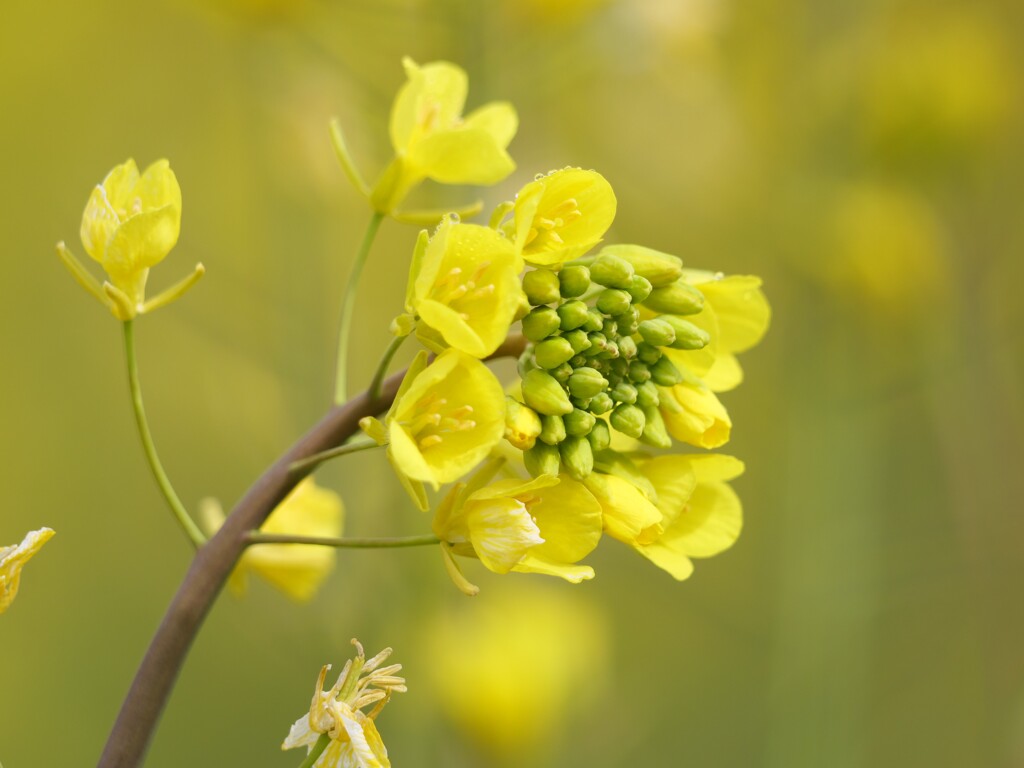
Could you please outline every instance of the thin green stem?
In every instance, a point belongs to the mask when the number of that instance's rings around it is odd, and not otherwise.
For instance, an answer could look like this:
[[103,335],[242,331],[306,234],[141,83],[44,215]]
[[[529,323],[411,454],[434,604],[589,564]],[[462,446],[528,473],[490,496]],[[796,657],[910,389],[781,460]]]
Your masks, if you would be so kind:
[[381,386],[393,357],[401,346],[407,336],[396,336],[390,343],[379,362],[378,367],[368,388],[369,397],[372,402],[380,397]]
[[289,468],[291,472],[307,472],[327,460],[340,456],[358,452],[382,446],[375,441],[368,439],[363,440],[355,440],[344,445],[318,453],[293,463]]
[[143,403],[135,349],[133,320],[127,320],[123,323],[130,392],[135,416],[145,455],[158,485],[176,519],[194,545],[198,548],[206,542],[206,538],[192,519],[177,495],[159,459],[146,417]]
[[326,749],[330,742],[330,736],[326,733],[322,733],[304,761],[300,764],[299,768],[311,768]]
[[359,250],[354,261],[350,277],[346,287],[342,302],[342,311],[339,334],[336,375],[335,403],[340,404],[347,400],[348,378],[348,356],[350,333],[354,310],[355,297],[362,271],[374,240],[385,215],[378,211],[374,211],[369,223]]
[[246,545],[263,544],[307,544],[325,546],[337,548],[368,549],[401,548],[436,545],[441,541],[438,537],[432,534],[405,537],[389,538],[337,538],[265,533],[258,531],[250,531],[245,536]]

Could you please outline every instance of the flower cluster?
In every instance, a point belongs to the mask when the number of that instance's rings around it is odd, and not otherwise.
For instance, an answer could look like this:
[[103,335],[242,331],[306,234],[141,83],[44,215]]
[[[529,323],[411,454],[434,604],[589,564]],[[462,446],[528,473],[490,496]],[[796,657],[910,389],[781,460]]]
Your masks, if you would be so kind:
[[[594,577],[592,568],[580,564],[605,533],[624,542],[680,580],[692,573],[692,557],[708,557],[732,545],[741,527],[741,504],[727,483],[744,470],[736,458],[706,454],[665,454],[678,442],[705,449],[719,448],[730,438],[731,419],[715,393],[736,387],[743,375],[735,355],[758,343],[767,328],[770,312],[757,278],[685,269],[680,258],[638,245],[605,245],[597,250],[614,218],[618,202],[610,184],[595,171],[567,168],[538,177],[495,211],[488,228],[446,217],[431,235],[422,233],[414,253],[405,310],[393,326],[398,334],[413,333],[437,357],[430,363],[424,351],[412,366],[384,423],[365,418],[363,429],[389,449],[389,458],[420,509],[430,508],[425,488],[456,482],[435,509],[433,527],[442,544],[445,564],[457,585],[471,595],[477,590],[462,574],[454,555],[476,557],[492,572],[539,572],[576,582]],[[481,360],[498,349],[518,319],[527,344],[518,362],[519,381],[506,390]],[[479,468],[468,481],[455,482]]]

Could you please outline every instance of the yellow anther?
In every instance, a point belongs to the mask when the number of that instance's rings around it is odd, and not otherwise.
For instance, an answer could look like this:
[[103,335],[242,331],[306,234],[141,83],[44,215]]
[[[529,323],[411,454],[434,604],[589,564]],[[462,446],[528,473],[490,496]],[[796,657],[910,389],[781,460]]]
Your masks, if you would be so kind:
[[452,411],[450,415],[455,418],[459,418],[460,419],[473,414],[474,410],[473,406],[468,404],[460,407]]
[[420,448],[425,450],[442,443],[443,439],[440,435],[432,434],[420,439],[418,442]]

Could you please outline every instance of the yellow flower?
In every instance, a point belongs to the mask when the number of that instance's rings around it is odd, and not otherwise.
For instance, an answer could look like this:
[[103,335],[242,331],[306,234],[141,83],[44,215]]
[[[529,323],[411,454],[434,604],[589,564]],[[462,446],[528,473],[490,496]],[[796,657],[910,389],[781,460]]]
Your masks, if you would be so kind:
[[38,530],[29,532],[20,544],[0,548],[0,613],[5,612],[17,595],[22,568],[55,533],[52,529],[44,527]]
[[109,308],[118,319],[128,320],[139,314],[171,302],[182,295],[204,272],[200,264],[192,275],[148,302],[144,298],[149,269],[164,259],[179,239],[181,212],[181,191],[167,160],[160,160],[149,166],[141,176],[134,161],[130,159],[115,167],[93,191],[83,214],[80,234],[85,251],[103,267],[109,279],[102,287],[62,243],[58,244],[58,254],[78,282]]
[[[255,544],[246,548],[233,572],[229,583],[235,593],[241,595],[247,590],[248,573],[256,573],[292,599],[301,602],[310,600],[320,585],[333,569],[337,551],[330,547],[300,544]],[[271,514],[260,529],[264,533],[289,534],[332,538],[342,536],[344,509],[342,499],[334,492],[317,486],[311,478],[305,478]],[[200,506],[200,516],[207,531],[211,536],[223,525],[225,516],[218,502],[213,499],[204,499]]]
[[687,380],[670,388],[659,388],[660,408],[668,433],[677,440],[707,449],[720,447],[729,441],[731,430],[731,420],[726,410],[712,390],[697,381]]
[[499,583],[488,589],[487,601],[456,604],[442,614],[434,613],[425,628],[422,666],[431,673],[429,680],[434,688],[428,698],[484,752],[473,765],[549,765],[550,756],[559,752],[557,743],[567,718],[599,718],[594,708],[605,689],[607,670],[611,669],[610,651],[611,627],[600,606],[587,603],[579,590],[568,592],[539,580],[522,580],[515,584]]
[[383,426],[371,418],[364,418],[359,425],[373,438],[388,444],[388,456],[404,486],[422,510],[428,509],[422,483],[430,483],[436,491],[442,483],[453,482],[474,468],[502,438],[505,427],[505,397],[500,384],[492,372],[480,361],[456,349],[447,349],[427,366],[427,354],[422,351],[409,369]]
[[516,168],[506,149],[517,131],[518,121],[514,108],[506,102],[492,102],[462,118],[467,90],[467,75],[461,68],[446,62],[434,62],[420,66],[407,57],[403,62],[408,79],[398,93],[391,112],[390,137],[396,156],[371,193],[371,201],[378,212],[391,213],[413,188],[425,178],[448,184],[492,185],[504,179]]
[[662,515],[650,497],[633,483],[626,479],[617,475],[593,472],[583,481],[587,488],[596,497],[602,508],[604,529],[611,537],[635,546],[654,542],[663,532],[661,523]]
[[480,359],[490,354],[504,341],[523,296],[518,277],[522,265],[511,243],[492,229],[478,225],[455,223],[447,217],[436,230],[419,262],[408,309],[442,337],[446,344]]
[[510,571],[539,573],[558,576],[574,583],[594,577],[593,568],[575,565],[598,545],[602,529],[601,505],[585,487],[569,478],[545,475],[527,482],[515,479],[501,480],[478,490],[460,483],[453,487],[436,511],[433,526],[445,549],[460,555],[477,557],[491,571],[504,574]]
[[659,509],[662,513],[663,532],[655,541],[634,547],[644,556],[679,580],[687,579],[693,570],[692,558],[710,557],[730,547],[737,539],[742,527],[742,508],[739,498],[726,482],[742,474],[744,467],[738,459],[726,455],[703,454],[684,456],[662,456],[640,463],[640,470],[656,489]]
[[706,370],[698,370],[689,362],[685,363],[690,370],[701,378],[703,384],[713,392],[729,391],[741,383],[743,374],[735,355],[751,348],[761,341],[770,324],[771,310],[761,287],[760,277],[745,275],[724,276],[702,271],[684,270],[685,280],[700,289],[705,298],[705,306],[701,313],[686,318],[712,334],[713,348],[706,348],[700,352],[673,352],[669,355],[674,361],[681,360],[696,361],[702,353],[713,357]]
[[[330,664],[321,668],[309,712],[295,721],[282,745],[283,750],[306,746],[309,753],[324,733],[330,738],[329,744],[314,764],[314,768],[390,768],[387,752],[374,721],[393,693],[407,691],[404,678],[396,676],[402,665],[379,666],[393,653],[388,647],[369,660],[365,660],[363,648],[357,641],[352,640],[357,649],[356,659],[348,661],[334,686],[324,691],[324,685]],[[366,715],[361,710],[371,704],[375,707]]]
[[514,208],[514,218],[509,227],[509,234],[526,261],[539,265],[552,265],[573,259],[585,253],[600,241],[614,219],[617,202],[610,184],[597,172],[575,168],[565,168],[540,177],[522,188],[517,196]]

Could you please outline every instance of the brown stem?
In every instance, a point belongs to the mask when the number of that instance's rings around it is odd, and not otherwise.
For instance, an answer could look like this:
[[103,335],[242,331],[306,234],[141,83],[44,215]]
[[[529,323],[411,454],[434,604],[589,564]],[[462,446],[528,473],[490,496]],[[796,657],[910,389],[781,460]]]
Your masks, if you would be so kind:
[[[382,386],[380,397],[372,400],[365,391],[341,406],[334,407],[310,430],[258,478],[239,502],[216,535],[200,548],[146,652],[105,746],[97,768],[135,768],[140,765],[159,719],[192,642],[209,610],[246,545],[248,532],[259,528],[273,510],[311,469],[289,470],[292,464],[339,445],[357,432],[359,420],[365,416],[379,414],[391,404],[405,371],[389,377]],[[512,336],[491,357],[518,356],[526,343],[521,336]]]

